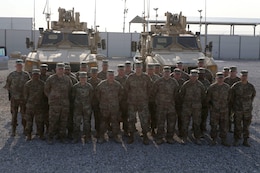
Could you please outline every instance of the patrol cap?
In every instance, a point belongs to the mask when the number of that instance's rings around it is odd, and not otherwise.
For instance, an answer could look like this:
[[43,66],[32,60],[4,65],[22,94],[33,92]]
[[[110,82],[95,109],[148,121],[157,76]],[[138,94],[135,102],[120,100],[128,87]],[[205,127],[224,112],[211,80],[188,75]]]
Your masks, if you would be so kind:
[[217,72],[216,74],[216,78],[224,78],[224,76],[223,72]]
[[33,69],[32,72],[32,74],[38,74],[39,76],[40,72],[40,69]]
[[203,57],[199,57],[198,59],[198,63],[201,62],[205,63],[204,62],[205,58]]
[[231,66],[230,68],[230,72],[236,72],[237,71],[237,67],[235,66]]
[[135,67],[142,67],[142,62],[140,61],[136,61],[135,63]]
[[122,69],[123,70],[125,66],[124,64],[118,64],[117,67],[118,69]]
[[182,71],[178,68],[175,68],[174,71],[175,74],[180,74],[181,72]]
[[102,60],[102,65],[108,65],[108,60]]
[[65,69],[70,70],[71,68],[71,66],[67,64],[66,66],[65,64]]
[[205,74],[205,68],[201,67],[199,68],[198,69],[198,74]]
[[150,69],[154,69],[155,68],[155,64],[153,63],[149,63],[147,65],[149,70]]
[[79,78],[86,78],[87,76],[87,72],[79,72]]
[[91,67],[90,71],[92,72],[90,73],[97,73],[98,72],[98,68],[96,67]]
[[48,67],[48,65],[46,64],[41,64],[40,67],[42,69],[47,69]]
[[82,61],[80,64],[80,67],[86,68],[87,66],[87,62],[86,61]]
[[130,61],[126,61],[125,64],[125,66],[131,66],[131,62]]
[[114,70],[110,69],[107,71],[108,76],[109,75],[114,75]]
[[66,65],[70,65],[70,62],[64,62],[65,67]]
[[176,65],[177,64],[178,65],[182,65],[184,63],[181,61],[177,61]]
[[223,71],[226,72],[227,72],[231,69],[228,67],[223,67]]
[[16,62],[16,64],[23,64],[23,60],[21,59],[17,59]]
[[56,68],[64,68],[65,66],[65,64],[63,63],[57,63],[56,66]]
[[154,66],[158,68],[159,66],[160,68],[160,64],[158,63],[154,63]]
[[247,76],[248,75],[248,71],[246,70],[241,70],[240,75],[243,76]]
[[198,70],[194,69],[190,71],[190,76],[198,76]]
[[164,66],[163,69],[164,72],[171,72],[171,67],[169,66]]

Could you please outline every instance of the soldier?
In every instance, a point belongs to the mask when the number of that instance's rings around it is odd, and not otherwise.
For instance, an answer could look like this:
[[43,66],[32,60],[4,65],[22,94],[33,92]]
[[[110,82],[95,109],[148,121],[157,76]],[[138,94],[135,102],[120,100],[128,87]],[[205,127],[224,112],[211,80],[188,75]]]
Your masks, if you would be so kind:
[[39,134],[40,139],[44,139],[44,123],[43,112],[44,90],[44,85],[45,85],[44,81],[43,81],[39,79],[40,73],[40,69],[33,69],[32,72],[32,79],[26,82],[24,86],[24,96],[26,104],[26,129],[25,127],[27,137],[26,140],[28,141],[32,139],[32,132],[34,117],[36,124],[37,130],[38,136]]
[[[159,145],[163,143],[163,139],[165,135],[165,128],[167,128],[167,130],[166,139],[169,144],[173,144],[174,142],[173,137],[175,129],[176,119],[175,101],[178,91],[178,83],[175,79],[170,77],[171,72],[171,68],[169,66],[165,66],[163,69],[163,77],[155,81],[154,83],[152,92],[154,96],[157,108],[157,123],[158,128],[156,138],[156,143]],[[167,127],[165,127],[165,123],[167,123]]]
[[201,134],[200,131],[201,114],[202,102],[205,97],[205,90],[203,84],[199,81],[198,80],[198,71],[196,70],[191,70],[190,73],[190,79],[183,84],[180,91],[180,96],[182,100],[182,129],[183,140],[185,144],[186,143],[188,135],[188,130],[190,122],[191,116],[192,118],[192,125],[194,133],[195,141],[195,143],[199,145],[201,144],[200,137]]
[[174,78],[178,83],[179,84],[178,87],[178,93],[176,95],[175,103],[175,107],[177,115],[178,128],[179,136],[180,137],[182,137],[182,133],[181,135],[182,129],[182,119],[181,121],[182,113],[181,115],[182,109],[182,105],[180,95],[180,89],[183,84],[185,81],[182,77],[181,79],[181,74],[182,74],[181,70],[179,68],[175,68],[173,74],[172,74]]
[[[148,102],[149,111],[151,118],[151,123],[152,135],[155,135],[155,129],[157,128],[156,111],[156,107],[155,100],[153,98],[149,98],[149,104]],[[156,74],[155,73],[155,64],[153,63],[148,63],[147,67],[148,67],[147,73],[150,78],[151,78],[152,82],[153,83],[160,78],[160,76]]]
[[223,67],[223,72],[224,78],[228,77],[229,76],[229,72],[230,68],[228,67]]
[[161,77],[162,77],[161,68],[160,64],[159,63],[155,63],[154,66],[155,70],[154,68],[154,73]]
[[29,79],[30,81],[30,76],[28,72],[24,71],[23,70],[23,60],[19,59],[16,60],[16,64],[15,66],[16,70],[10,73],[7,77],[5,88],[8,90],[11,103],[11,108],[12,120],[11,125],[12,123],[12,129],[11,136],[15,136],[17,124],[17,118],[18,110],[20,107],[21,118],[22,116],[23,133],[25,134],[26,121],[25,118],[25,108],[26,110],[25,102],[23,94],[24,85]]
[[[67,135],[69,139],[72,139],[73,137],[73,125],[74,127],[73,118],[74,120],[73,115],[73,104],[71,99],[70,108],[70,113],[68,119],[68,126],[67,124],[68,133]],[[72,84],[72,85],[76,85],[74,84],[78,83],[78,81],[75,76],[76,76],[75,74],[71,73],[71,67],[68,63],[66,66],[65,64],[65,69],[64,74],[68,76],[69,76],[70,80],[71,78]]]
[[68,122],[68,118],[70,111],[70,103],[71,93],[72,83],[70,79],[67,75],[64,74],[64,63],[57,63],[56,66],[56,73],[48,78],[46,82],[44,90],[45,94],[48,98],[49,108],[49,137],[48,142],[49,144],[53,144],[53,140],[54,136],[59,129],[59,131],[60,140],[63,144],[65,141],[67,124]]
[[188,74],[184,71],[183,62],[182,61],[178,61],[176,64],[176,68],[180,69],[181,71],[181,78],[185,81],[189,80],[190,76],[189,78],[189,74]]
[[83,129],[82,138],[84,141],[84,143],[89,141],[91,137],[91,115],[92,113],[91,104],[94,92],[93,88],[90,83],[87,82],[87,72],[79,72],[79,77],[80,81],[73,86],[72,91],[72,98],[74,106],[73,113],[73,123],[74,127],[73,130],[73,143],[77,143],[79,140],[80,134],[80,130],[81,120],[83,123]]
[[130,61],[126,61],[125,64],[125,75],[129,75],[135,72],[132,70],[131,69],[132,66]]
[[107,73],[107,79],[100,82],[97,87],[96,90],[96,94],[99,101],[99,105],[101,114],[100,123],[100,137],[98,140],[99,144],[104,142],[104,136],[108,127],[109,123],[112,123],[111,124],[114,140],[119,143],[122,141],[120,133],[120,126],[118,117],[119,113],[119,102],[121,101],[123,94],[123,88],[121,84],[117,81],[115,79],[113,70],[108,70]]
[[108,60],[103,60],[102,63],[102,69],[98,74],[98,78],[102,79],[100,80],[105,80],[107,77],[108,64]]
[[225,146],[230,146],[227,142],[226,137],[227,139],[228,123],[228,107],[230,100],[230,88],[228,84],[224,83],[224,76],[223,72],[218,72],[216,75],[216,82],[210,85],[209,89],[207,91],[207,102],[210,112],[210,120],[211,132],[210,132],[212,140],[212,145],[216,145],[217,143],[217,138],[218,128],[220,133],[219,135],[221,139],[221,144]]
[[241,80],[232,85],[231,89],[232,95],[231,99],[232,103],[232,107],[234,111],[234,146],[238,146],[239,144],[239,139],[241,139],[241,135],[243,134],[244,142],[243,140],[243,145],[249,147],[251,146],[248,142],[249,134],[249,127],[251,123],[252,117],[253,101],[256,95],[256,91],[254,86],[250,83],[248,81],[248,71],[246,70],[242,70],[240,74],[241,76],[240,78]]
[[80,61],[80,70],[79,71],[75,73],[76,79],[79,80],[79,72],[87,72],[88,77],[90,77],[88,73],[88,65],[86,61],[82,61],[81,63]]
[[[239,81],[240,81],[240,79],[237,75],[237,68],[236,66],[232,66],[230,67],[229,76],[225,78],[224,77],[224,82],[228,84],[230,87],[235,83]],[[231,132],[233,132],[232,127],[232,123],[234,123],[234,111],[232,109],[231,104],[229,107],[229,132],[233,133]]]
[[205,73],[206,80],[207,78],[209,82],[212,83],[214,79],[212,72],[208,69],[206,68],[205,67],[205,58],[204,57],[200,57],[199,59],[198,57],[198,61],[197,65],[198,63],[198,68],[201,67],[205,68]]
[[[49,124],[49,116],[48,114],[49,110],[48,99],[46,95],[44,95],[42,104],[43,106],[42,112],[44,121],[44,132],[45,130],[46,134],[48,134]],[[51,75],[47,74],[48,69],[48,65],[46,64],[41,64],[40,67],[40,80],[44,81],[45,83],[47,79],[47,78]]]
[[147,145],[149,144],[149,140],[147,134],[150,130],[150,125],[149,121],[150,119],[148,105],[148,100],[150,95],[150,91],[152,86],[152,82],[150,77],[146,74],[142,72],[142,63],[140,62],[136,62],[135,65],[135,73],[129,75],[126,81],[125,91],[127,95],[128,110],[128,114],[129,126],[128,125],[129,137],[128,142],[129,144],[134,142],[134,133],[136,130],[135,126],[136,118],[136,113],[138,112],[139,117],[143,134],[143,142],[146,146]]
[[[95,122],[96,138],[99,138],[100,126],[100,113],[99,104],[96,94],[94,94],[92,101],[92,109],[94,116]],[[90,71],[91,73],[90,72],[91,77],[88,80],[88,84],[89,82],[92,86],[94,90],[94,93],[96,93],[96,88],[97,86],[101,81],[102,80],[97,77],[98,69],[97,67],[91,67]]]
[[[121,120],[123,124],[123,129],[125,134],[127,134],[128,129],[127,131],[128,122],[127,117],[128,119],[127,112],[127,102],[125,93],[124,93],[121,101],[120,102],[120,108]],[[125,85],[125,84],[127,77],[125,74],[124,68],[125,70],[125,65],[123,64],[118,64],[118,68],[117,72],[118,70],[118,74],[119,75],[115,76],[115,80],[117,80],[123,87],[124,89]]]
[[[201,117],[201,122],[200,126],[201,132],[206,132],[207,130],[206,125],[208,114],[208,109],[207,104],[205,99],[202,104]],[[199,69],[198,67],[198,77],[199,75],[198,79],[203,85],[205,89],[205,94],[210,85],[210,82],[206,79],[205,74],[205,68],[200,67]]]

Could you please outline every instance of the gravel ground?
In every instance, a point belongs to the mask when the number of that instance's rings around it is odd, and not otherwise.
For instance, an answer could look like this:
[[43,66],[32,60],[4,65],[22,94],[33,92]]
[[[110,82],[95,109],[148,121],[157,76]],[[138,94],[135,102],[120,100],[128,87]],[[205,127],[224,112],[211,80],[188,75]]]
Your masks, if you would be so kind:
[[[249,70],[249,80],[256,87],[257,95],[254,102],[253,119],[250,129],[251,133],[251,137],[249,140],[251,147],[249,148],[241,146],[228,148],[218,145],[213,147],[208,145],[209,140],[208,137],[204,138],[203,145],[199,146],[192,143],[186,145],[182,145],[177,142],[173,145],[165,144],[158,146],[151,140],[150,145],[146,146],[142,144],[141,136],[136,135],[134,144],[129,145],[124,142],[120,144],[110,141],[103,144],[96,144],[94,137],[92,143],[84,144],[63,144],[56,142],[52,145],[48,145],[47,143],[36,138],[29,142],[25,141],[20,122],[18,128],[18,135],[15,137],[10,137],[10,133],[11,125],[10,126],[11,117],[8,98],[7,91],[3,88],[7,74],[14,69],[14,63],[10,60],[10,70],[0,71],[0,166],[0,172],[21,172],[44,172],[48,173],[53,172],[143,172],[236,172],[260,172],[260,122],[259,107],[260,79],[260,61],[217,61],[220,70],[225,66],[237,65],[239,71],[243,69]],[[113,68],[119,63],[125,61],[125,59],[115,59],[110,61]],[[231,144],[233,133],[228,133],[228,140]]]

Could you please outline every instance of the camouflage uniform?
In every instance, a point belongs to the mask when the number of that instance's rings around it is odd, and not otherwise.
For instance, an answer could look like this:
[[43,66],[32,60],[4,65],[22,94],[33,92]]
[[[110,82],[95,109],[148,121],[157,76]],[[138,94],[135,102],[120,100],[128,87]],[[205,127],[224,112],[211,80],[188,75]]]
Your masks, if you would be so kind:
[[121,101],[123,94],[123,88],[121,84],[117,81],[114,80],[112,83],[109,83],[107,79],[102,81],[98,84],[98,85],[96,89],[96,94],[99,101],[99,105],[101,114],[100,123],[100,137],[103,142],[105,132],[108,128],[110,122],[111,123],[112,131],[115,138],[120,134],[119,117],[119,102]]
[[[171,78],[167,79],[163,77],[159,79],[154,83],[152,92],[154,95],[157,108],[157,124],[158,128],[157,133],[157,139],[162,139],[165,135],[165,128],[167,128],[167,132],[166,139],[170,141],[172,138],[174,134],[176,119],[175,101],[178,91],[178,83],[175,79]],[[167,123],[167,127],[165,127],[165,120]]]
[[12,122],[11,121],[12,127],[12,136],[16,135],[15,134],[17,123],[17,119],[18,109],[20,106],[20,111],[22,119],[22,123],[24,130],[24,134],[25,132],[26,123],[25,116],[25,111],[26,109],[25,102],[23,94],[24,85],[29,79],[30,81],[30,76],[28,72],[22,71],[21,72],[13,71],[7,77],[6,84],[5,88],[9,91],[10,95],[11,106]]
[[[197,81],[193,82],[189,80],[185,82],[181,88],[180,92],[180,96],[182,100],[182,133],[184,140],[186,140],[188,136],[188,130],[190,122],[190,118],[192,117],[192,126],[194,131],[194,135],[197,140],[200,138],[200,130],[201,114],[202,102],[205,98],[205,90],[203,85],[200,81],[196,80]],[[190,72],[193,73],[195,72]]]
[[[248,83],[244,84],[240,81],[238,82],[237,82],[231,87],[232,97],[231,96],[232,106],[235,114],[234,117],[234,134],[235,142],[236,142],[241,138],[241,134],[243,134],[244,142],[246,142],[249,137],[249,125],[250,127],[252,117],[253,101],[256,94],[256,91],[254,87],[251,83],[247,82]],[[242,127],[241,123],[242,124],[244,125]]]
[[[208,80],[211,84],[214,80],[214,77],[212,73],[209,69],[205,68],[205,78],[208,79]],[[204,57],[200,57],[202,58],[198,58],[198,65],[199,67],[197,68],[204,67],[205,59]]]
[[30,140],[31,136],[33,124],[34,117],[35,119],[37,130],[37,132],[42,139],[44,135],[44,123],[43,110],[44,106],[43,104],[45,95],[44,94],[44,86],[45,84],[43,80],[37,79],[38,80],[30,79],[24,86],[24,96],[26,103],[26,128],[25,128],[27,136],[28,136]]
[[128,143],[132,143],[133,141],[133,135],[136,130],[135,126],[136,118],[136,113],[138,112],[139,117],[141,124],[142,131],[144,135],[145,139],[145,142],[143,141],[145,144],[147,141],[147,134],[150,130],[150,122],[149,124],[150,117],[149,113],[148,104],[150,93],[151,88],[152,86],[152,82],[150,77],[146,74],[142,73],[141,75],[137,75],[136,73],[129,75],[126,81],[125,91],[127,95],[128,110],[128,114],[129,124],[128,128],[130,135],[130,141],[129,139]]
[[47,79],[44,90],[46,95],[48,96],[49,112],[49,139],[52,140],[57,131],[58,130],[59,130],[59,134],[61,138],[62,141],[66,135],[66,129],[68,121],[68,117],[70,112],[70,103],[71,93],[72,83],[70,79],[67,75],[64,75],[60,77],[56,74],[54,74]]
[[228,107],[230,99],[230,87],[225,83],[221,85],[217,83],[213,83],[209,88],[207,91],[207,102],[209,106],[210,112],[210,120],[211,130],[210,134],[213,141],[216,141],[218,130],[218,125],[219,127],[219,135],[223,142],[224,141],[225,141],[227,136],[228,126]]
[[102,80],[105,80],[107,75],[107,72],[104,71],[100,71],[98,74],[98,78]]
[[[91,105],[92,105],[92,110],[94,115],[95,123],[96,136],[99,137],[100,127],[100,111],[99,104],[96,94],[94,94]],[[101,82],[101,79],[97,78],[92,78],[92,77],[88,79],[88,84],[89,82],[92,86],[94,91],[94,93],[96,93],[96,89],[97,85]]]
[[[72,89],[72,93],[73,111],[73,137],[76,142],[79,139],[80,135],[80,130],[81,120],[83,120],[83,131],[82,135],[88,139],[91,137],[91,115],[92,113],[91,104],[94,92],[93,87],[88,83],[87,82],[83,85],[79,82],[74,85]],[[81,74],[78,76],[81,77]],[[86,76],[87,78],[87,73]]]

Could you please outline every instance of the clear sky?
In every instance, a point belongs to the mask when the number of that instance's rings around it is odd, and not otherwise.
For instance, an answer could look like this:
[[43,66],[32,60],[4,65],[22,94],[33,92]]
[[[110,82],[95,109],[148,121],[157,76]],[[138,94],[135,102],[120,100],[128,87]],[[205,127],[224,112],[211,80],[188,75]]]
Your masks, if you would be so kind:
[[[259,0],[126,0],[126,7],[128,10],[125,20],[125,32],[129,32],[129,22],[137,15],[142,16],[145,9],[146,14],[150,13],[150,19],[155,19],[156,12],[155,12],[154,8],[158,8],[158,19],[165,19],[163,14],[167,11],[174,13],[179,13],[181,10],[184,16],[190,17],[199,19],[199,14],[198,10],[202,10],[202,20],[205,20],[205,5],[206,7],[206,16],[209,17],[243,18],[255,18],[260,20],[260,2]],[[125,0],[49,0],[49,7],[51,11],[51,20],[58,20],[58,8],[60,7],[70,11],[74,6],[75,12],[80,12],[81,22],[87,22],[89,27],[94,26],[95,6],[96,1],[96,25],[99,25],[99,31],[118,32],[123,32],[124,8]],[[46,28],[45,16],[43,12],[46,0],[1,0],[0,13],[0,17],[34,17],[34,1],[35,3],[35,12],[36,30],[40,27]],[[209,28],[209,33],[229,34],[230,26],[212,27]],[[253,34],[253,27],[240,26],[235,28],[235,34]],[[142,24],[131,24],[131,32],[137,31],[138,32],[142,31]],[[190,29],[195,32],[199,30],[199,26],[191,26]],[[256,35],[260,35],[260,26],[257,26]],[[150,9],[147,7],[148,1],[150,1]],[[204,32],[204,28],[202,26],[202,33]],[[146,7],[143,6],[145,1]]]

